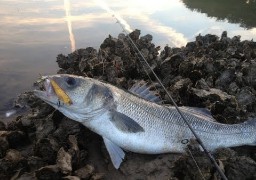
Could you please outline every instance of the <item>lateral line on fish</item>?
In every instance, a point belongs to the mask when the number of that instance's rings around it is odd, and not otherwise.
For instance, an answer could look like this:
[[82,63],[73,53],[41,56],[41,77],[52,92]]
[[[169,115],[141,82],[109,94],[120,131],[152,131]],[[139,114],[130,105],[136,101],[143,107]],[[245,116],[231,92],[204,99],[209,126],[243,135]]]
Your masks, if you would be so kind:
[[201,146],[203,150],[208,157],[211,161],[222,178],[222,179],[227,180],[228,180],[226,176],[217,163],[215,159],[212,155],[206,148],[201,139],[197,134],[193,128],[183,114],[170,94],[164,86],[159,78],[151,67],[147,61],[144,56],[138,48],[137,46],[131,38],[124,27],[120,22],[118,18],[114,15],[113,16],[117,21],[117,22],[121,27],[131,43],[139,54],[147,66],[155,77],[158,82],[162,87],[178,112],[183,120],[187,125],[192,133],[195,137],[197,141]]

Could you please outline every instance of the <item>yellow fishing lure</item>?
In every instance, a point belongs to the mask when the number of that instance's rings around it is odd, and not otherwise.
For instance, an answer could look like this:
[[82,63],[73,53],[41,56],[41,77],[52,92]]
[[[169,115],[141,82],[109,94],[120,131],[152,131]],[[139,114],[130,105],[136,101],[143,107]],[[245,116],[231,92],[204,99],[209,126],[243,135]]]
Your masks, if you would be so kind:
[[72,104],[72,102],[68,95],[65,93],[66,92],[61,89],[61,88],[54,80],[50,79],[51,84],[57,96],[58,96],[59,100],[63,101],[65,104],[70,105]]

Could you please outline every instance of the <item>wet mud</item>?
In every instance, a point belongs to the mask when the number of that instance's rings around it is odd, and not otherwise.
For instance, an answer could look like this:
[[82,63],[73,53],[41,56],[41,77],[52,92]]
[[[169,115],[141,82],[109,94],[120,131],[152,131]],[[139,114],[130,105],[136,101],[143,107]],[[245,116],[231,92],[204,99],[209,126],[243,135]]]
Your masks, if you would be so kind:
[[[90,180],[107,179],[221,179],[211,163],[195,142],[191,141],[185,154],[174,154],[146,155],[127,152],[126,157],[119,170],[115,170],[100,136],[90,131],[82,125],[66,117],[34,96],[32,92],[26,92],[19,96],[15,104],[25,104],[30,108],[28,112],[15,118],[7,124],[0,121],[0,179],[17,179],[21,180],[34,179],[67,179],[71,180],[86,179]],[[229,38],[226,31],[220,37],[210,34],[197,36],[193,42],[189,42],[185,47],[176,48],[165,46],[160,53],[160,47],[153,44],[151,34],[142,36],[139,30],[136,30],[129,35],[133,40],[179,106],[205,107],[209,109],[214,117],[218,122],[230,124],[243,122],[248,119],[256,117],[256,42],[248,40],[242,42],[239,36]],[[64,73],[73,74],[95,78],[111,83],[121,88],[128,89],[137,80],[144,80],[155,84],[164,103],[171,104],[162,88],[156,82],[154,77],[133,47],[125,34],[121,34],[117,37],[108,36],[102,43],[99,50],[90,47],[79,49],[68,55],[59,54],[56,59],[60,68],[58,73]],[[229,179],[256,179],[256,147],[243,146],[242,147],[218,149],[213,154],[221,168]]]

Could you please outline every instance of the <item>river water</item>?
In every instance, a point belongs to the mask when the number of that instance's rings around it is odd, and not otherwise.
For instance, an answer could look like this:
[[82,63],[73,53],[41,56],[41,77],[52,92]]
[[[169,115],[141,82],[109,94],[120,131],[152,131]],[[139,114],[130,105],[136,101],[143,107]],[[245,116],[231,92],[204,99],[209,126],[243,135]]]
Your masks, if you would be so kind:
[[127,30],[140,29],[142,34],[152,34],[154,43],[163,47],[167,44],[178,47],[186,45],[186,43],[193,40],[200,33],[203,35],[209,33],[215,34],[220,36],[223,31],[227,31],[229,36],[241,35],[241,39],[256,39],[256,4],[255,0],[217,0],[213,1],[209,0],[142,0],[131,0],[127,1],[113,0],[93,0],[89,1],[79,0],[74,1],[68,0],[1,0],[0,5],[0,76],[0,111],[3,112],[10,107],[12,100],[21,92],[32,89],[33,82],[39,77],[39,74],[53,74],[57,72],[56,56],[60,53],[67,54],[76,48],[84,48],[90,46],[98,48],[102,42],[109,34],[117,36],[122,30],[119,24],[117,24],[113,14],[125,25]]

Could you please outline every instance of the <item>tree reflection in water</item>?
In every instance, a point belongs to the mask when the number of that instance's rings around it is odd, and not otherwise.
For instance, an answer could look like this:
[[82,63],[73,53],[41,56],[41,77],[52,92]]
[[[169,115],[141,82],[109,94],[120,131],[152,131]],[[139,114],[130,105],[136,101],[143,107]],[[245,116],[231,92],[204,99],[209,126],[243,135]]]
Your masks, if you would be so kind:
[[196,11],[201,13],[205,13],[210,17],[215,17],[219,20],[225,20],[225,19],[230,23],[239,23],[241,27],[247,28],[248,29],[256,27],[256,0],[224,0],[226,1],[220,0],[213,0],[215,1],[209,0],[182,0],[186,7],[192,10],[196,10]]

